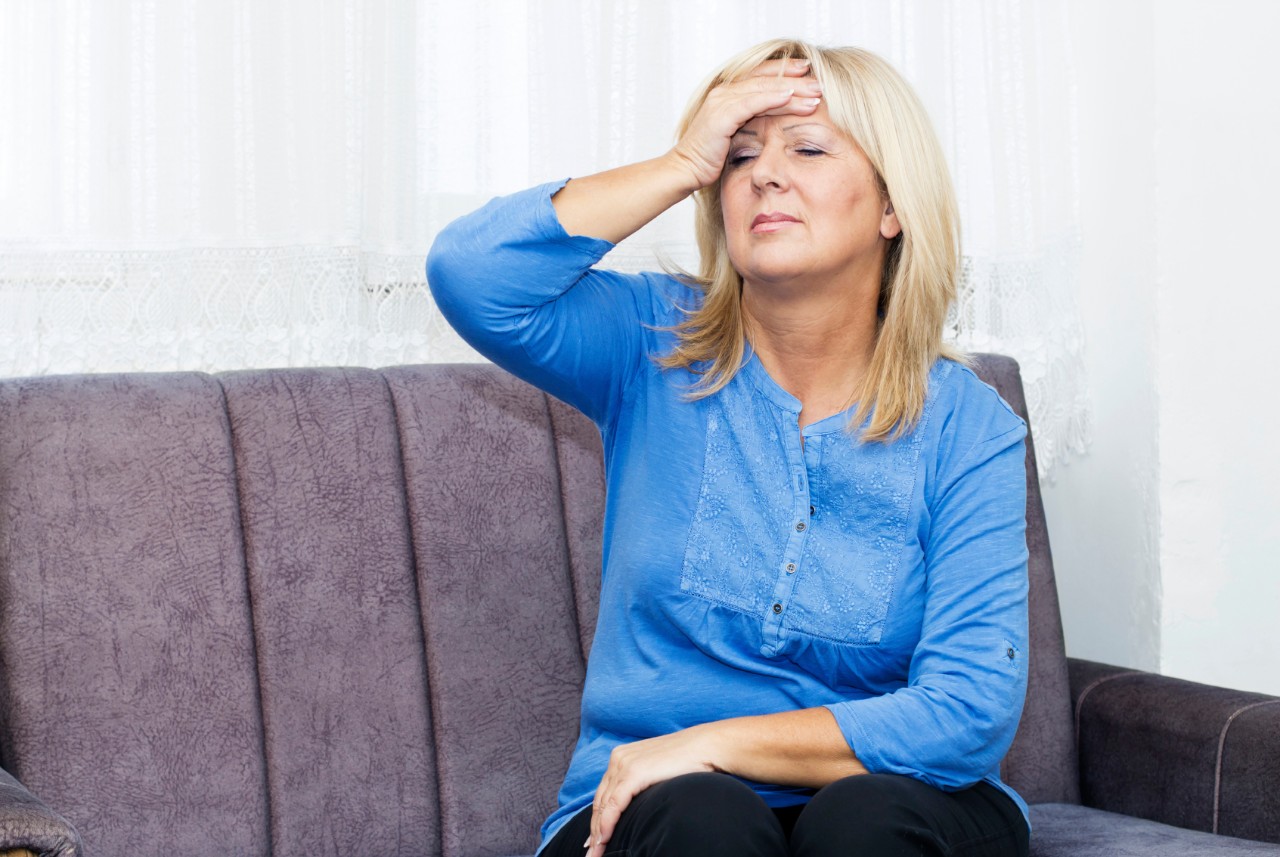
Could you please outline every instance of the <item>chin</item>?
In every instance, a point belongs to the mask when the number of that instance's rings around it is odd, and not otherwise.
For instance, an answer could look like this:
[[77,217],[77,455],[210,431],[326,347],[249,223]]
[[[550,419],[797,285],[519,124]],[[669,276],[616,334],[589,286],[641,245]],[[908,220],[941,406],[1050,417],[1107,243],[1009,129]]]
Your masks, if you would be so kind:
[[756,260],[754,264],[742,266],[734,266],[744,281],[763,283],[783,283],[804,278],[811,271],[810,267],[793,259],[785,260]]

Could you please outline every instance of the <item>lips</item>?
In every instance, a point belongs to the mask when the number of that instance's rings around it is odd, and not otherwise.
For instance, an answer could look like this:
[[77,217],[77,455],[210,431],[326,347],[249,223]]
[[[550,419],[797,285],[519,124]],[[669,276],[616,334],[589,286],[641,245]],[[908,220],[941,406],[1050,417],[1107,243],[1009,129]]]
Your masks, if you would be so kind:
[[800,222],[796,217],[780,212],[769,212],[757,215],[753,220],[751,226],[751,231],[757,233],[778,231],[788,223],[796,223]]

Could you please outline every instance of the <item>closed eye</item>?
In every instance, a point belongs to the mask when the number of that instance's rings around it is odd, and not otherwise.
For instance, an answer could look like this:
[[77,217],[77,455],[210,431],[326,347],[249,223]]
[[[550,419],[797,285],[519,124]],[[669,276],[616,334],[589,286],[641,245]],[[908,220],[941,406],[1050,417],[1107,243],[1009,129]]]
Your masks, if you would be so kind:
[[757,155],[757,151],[753,149],[738,149],[731,150],[727,160],[728,166],[735,167],[745,163]]
[[799,154],[809,157],[821,156],[827,153],[823,150],[813,147],[802,146],[797,148],[796,150]]

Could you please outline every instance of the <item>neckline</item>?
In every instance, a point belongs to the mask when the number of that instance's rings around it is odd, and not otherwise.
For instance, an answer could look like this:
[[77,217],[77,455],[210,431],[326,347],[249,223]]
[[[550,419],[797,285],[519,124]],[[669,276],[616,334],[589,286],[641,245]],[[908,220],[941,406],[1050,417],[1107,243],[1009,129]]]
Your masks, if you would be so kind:
[[[784,389],[769,373],[754,350],[748,343],[747,348],[748,355],[743,368],[757,390],[776,406],[798,418],[803,406],[799,399]],[[846,429],[851,415],[856,410],[857,402],[848,408],[805,426],[800,430],[803,438],[829,434]]]

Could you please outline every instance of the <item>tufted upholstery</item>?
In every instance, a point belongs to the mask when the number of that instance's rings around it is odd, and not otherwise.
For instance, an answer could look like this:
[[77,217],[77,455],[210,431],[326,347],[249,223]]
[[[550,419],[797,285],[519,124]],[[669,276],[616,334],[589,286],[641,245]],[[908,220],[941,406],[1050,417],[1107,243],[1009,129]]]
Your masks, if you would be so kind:
[[[16,379],[0,382],[0,762],[17,780],[0,775],[0,847],[64,855],[94,855],[510,855],[531,853],[576,739],[578,700],[595,619],[603,494],[599,437],[583,416],[490,366],[424,366],[380,370],[321,369]],[[1170,853],[1138,846],[1188,832],[1082,807],[1072,703],[1093,664],[1068,667],[1034,462],[1028,451],[1032,650],[1029,699],[1004,775],[1037,809],[1036,854]],[[1150,818],[1280,841],[1275,798],[1254,789],[1277,769],[1253,751],[1276,734],[1263,706],[1241,714],[1207,688],[1219,705],[1201,719],[1234,715],[1227,775],[1217,779],[1207,817],[1202,794],[1128,801],[1127,765],[1084,776],[1086,800]],[[977,368],[1025,416],[1016,363],[985,355]],[[1085,718],[1081,746],[1105,742],[1113,720]],[[1091,829],[1133,833],[1139,851],[1117,851]],[[1213,752],[1191,747],[1184,763],[1199,772]],[[1157,692],[1134,687],[1118,708],[1136,713],[1133,696]]]

